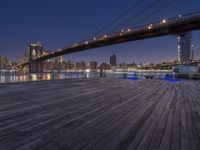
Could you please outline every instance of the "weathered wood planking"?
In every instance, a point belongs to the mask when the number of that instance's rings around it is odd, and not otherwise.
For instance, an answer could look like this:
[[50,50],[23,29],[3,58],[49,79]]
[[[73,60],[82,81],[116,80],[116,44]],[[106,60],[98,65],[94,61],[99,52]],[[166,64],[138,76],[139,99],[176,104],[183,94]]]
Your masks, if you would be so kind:
[[134,80],[99,78],[92,79],[75,79],[22,83],[0,84],[0,150],[45,150],[81,150],[169,150],[200,150],[200,81],[184,81],[172,82],[161,80]]

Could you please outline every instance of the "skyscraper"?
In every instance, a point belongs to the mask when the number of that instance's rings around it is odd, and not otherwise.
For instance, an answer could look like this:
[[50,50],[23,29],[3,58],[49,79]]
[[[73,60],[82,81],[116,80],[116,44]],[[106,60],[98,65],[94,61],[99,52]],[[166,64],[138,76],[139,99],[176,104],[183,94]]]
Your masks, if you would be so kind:
[[115,54],[114,53],[111,57],[110,55],[110,65],[115,66],[117,65],[117,59]]
[[186,32],[188,33],[183,33],[178,36],[178,62],[182,64],[190,64],[193,59],[194,55],[193,57],[194,45],[192,43],[192,36],[191,32]]
[[96,70],[97,68],[97,62],[95,61],[91,61],[90,64],[90,69],[92,70]]

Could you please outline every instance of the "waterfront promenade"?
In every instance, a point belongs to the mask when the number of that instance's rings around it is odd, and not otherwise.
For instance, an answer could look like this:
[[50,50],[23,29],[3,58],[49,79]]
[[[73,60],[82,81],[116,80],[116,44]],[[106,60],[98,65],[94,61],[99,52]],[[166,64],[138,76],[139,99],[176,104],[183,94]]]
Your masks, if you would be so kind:
[[90,79],[76,79],[49,81],[22,83],[0,84],[0,150],[36,150],[124,150],[200,150],[200,81],[181,81],[147,80],[114,79],[110,78],[92,78]]

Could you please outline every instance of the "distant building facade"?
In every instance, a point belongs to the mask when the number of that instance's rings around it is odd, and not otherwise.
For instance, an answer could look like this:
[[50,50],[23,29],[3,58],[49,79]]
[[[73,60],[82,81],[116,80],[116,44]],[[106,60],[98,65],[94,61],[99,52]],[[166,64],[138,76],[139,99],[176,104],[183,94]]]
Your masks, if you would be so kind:
[[178,37],[178,62],[181,64],[190,64],[194,57],[194,46],[192,42],[192,36],[191,32],[187,32],[187,33],[180,34]]
[[75,62],[68,60],[65,64],[65,69],[68,70],[75,70],[76,66],[75,67]]
[[81,61],[80,62],[76,62],[76,70],[85,70],[86,69],[86,65],[85,62]]
[[111,69],[111,65],[106,63],[102,63],[100,66],[100,69],[103,70],[110,70]]
[[0,56],[0,66],[3,66],[8,64],[8,58],[4,56]]
[[115,54],[111,56],[110,57],[110,65],[115,66],[117,65],[117,59]]
[[97,65],[98,65],[97,61],[91,61],[90,64],[90,69],[93,70],[97,70]]
[[55,62],[48,60],[43,62],[43,66],[44,72],[52,72],[50,71],[54,70],[55,66]]

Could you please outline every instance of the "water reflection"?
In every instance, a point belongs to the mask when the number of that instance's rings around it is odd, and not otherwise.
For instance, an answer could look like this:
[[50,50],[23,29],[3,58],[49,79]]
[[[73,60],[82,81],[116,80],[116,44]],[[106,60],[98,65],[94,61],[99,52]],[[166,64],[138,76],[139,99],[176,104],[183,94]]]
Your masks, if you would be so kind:
[[[66,72],[64,73],[52,73],[34,74],[15,74],[3,73],[5,74],[0,73],[0,83],[21,82],[35,81],[48,80],[56,80],[61,79],[80,78],[91,78],[100,77],[100,73],[98,72]],[[121,78],[142,78],[150,74],[147,72],[141,72],[123,73],[119,73],[107,72],[102,74],[102,77]],[[154,72],[149,73],[154,76],[156,78],[165,78],[166,74],[168,74],[171,72],[158,72],[156,73]]]

